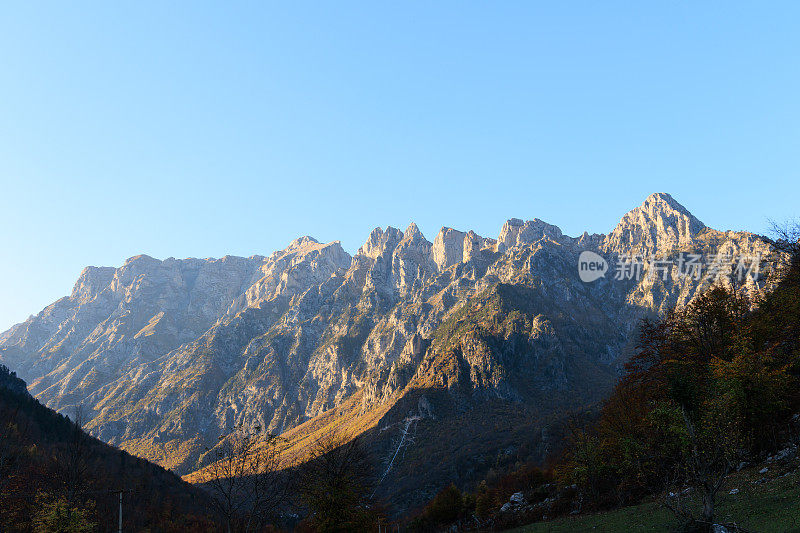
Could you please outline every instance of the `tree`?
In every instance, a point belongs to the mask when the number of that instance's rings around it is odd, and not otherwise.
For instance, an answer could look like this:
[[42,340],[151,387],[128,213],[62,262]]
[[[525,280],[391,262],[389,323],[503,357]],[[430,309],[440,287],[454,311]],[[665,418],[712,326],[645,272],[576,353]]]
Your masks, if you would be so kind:
[[[4,531],[3,526],[7,518],[7,511],[10,507],[9,494],[8,488],[18,473],[22,460],[22,448],[21,443],[24,438],[24,429],[21,430],[17,422],[17,409],[8,409],[0,404],[0,532]],[[1,373],[4,367],[0,367]],[[6,391],[0,390],[0,394]]]
[[18,407],[7,407],[4,396],[22,393],[26,393],[26,388],[24,382],[15,376],[16,374],[3,365],[0,365],[0,495],[18,470],[21,460],[20,455],[27,428],[27,423],[21,428],[18,422]]
[[95,525],[91,519],[94,509],[93,502],[89,502],[85,508],[69,502],[63,497],[52,501],[43,496],[38,499],[37,504],[38,510],[33,519],[33,530],[37,533],[87,533],[95,530]]
[[754,351],[747,324],[750,316],[749,303],[735,292],[721,287],[715,287],[685,307],[674,310],[660,319],[642,321],[637,355],[626,365],[626,373],[604,405],[598,422],[588,429],[577,432],[569,454],[570,475],[599,506],[622,504],[637,500],[646,494],[663,490],[679,495],[685,485],[691,485],[702,502],[697,513],[674,497],[668,498],[667,505],[701,529],[711,527],[716,513],[716,497],[725,479],[744,454],[758,445],[764,428],[785,409],[784,393],[789,385],[784,367],[771,363],[768,354]]
[[376,526],[380,518],[380,513],[377,508],[370,500],[371,489],[375,482],[374,463],[365,450],[359,438],[348,438],[339,434],[317,440],[312,446],[308,460],[300,471],[299,493],[302,499],[311,512],[310,521],[313,528],[320,532],[343,532],[368,530]]
[[[649,370],[651,375],[663,383],[664,403],[679,413],[683,431],[679,436],[683,444],[683,451],[676,466],[676,480],[694,485],[702,499],[702,510],[696,520],[703,529],[714,524],[716,496],[725,478],[735,466],[737,454],[742,444],[741,428],[735,415],[730,409],[724,385],[715,371],[718,364],[731,361],[735,356],[738,345],[738,326],[748,309],[747,302],[735,293],[720,287],[715,287],[684,308],[674,311],[662,320],[643,328],[641,357],[637,363],[648,361],[653,365]],[[684,510],[673,506],[673,510],[686,514]]]
[[282,439],[275,435],[262,433],[261,427],[247,428],[240,424],[229,434],[220,438],[219,444],[206,455],[213,460],[206,470],[205,484],[211,495],[215,508],[223,518],[228,532],[236,531],[241,532],[260,531],[274,518],[281,504],[285,502],[289,491],[289,476],[280,471],[279,445]]
[[72,508],[79,509],[90,483],[90,464],[91,448],[89,435],[83,431],[84,417],[83,406],[79,405],[74,409],[74,418],[71,423],[65,444],[58,454],[57,459],[57,474],[64,503]]
[[776,237],[770,243],[779,251],[788,254],[796,263],[800,257],[800,222],[796,220],[782,223],[771,221],[771,233]]
[[452,484],[441,490],[425,508],[422,513],[413,520],[409,525],[410,531],[439,531],[452,524],[456,524],[460,518],[474,510],[474,506],[468,505],[467,499],[455,485]]
[[10,480],[15,470],[18,463],[18,455],[17,448],[11,437],[16,435],[17,429],[15,422],[16,416],[16,410],[7,412],[3,411],[0,420],[0,494]]
[[786,385],[781,369],[757,369],[764,366],[764,358],[747,350],[746,328],[742,327],[749,310],[748,302],[738,294],[716,286],[684,308],[674,311],[660,321],[646,323],[642,329],[639,354],[629,366],[631,378],[650,385],[657,391],[656,402],[672,416],[665,417],[665,429],[672,432],[681,452],[674,466],[673,481],[680,484],[687,483],[695,488],[703,503],[698,517],[670,499],[668,503],[676,512],[692,520],[702,529],[710,528],[714,523],[716,497],[726,477],[735,467],[742,453],[751,445],[749,426],[764,423],[756,418],[775,413],[781,409],[780,392]]

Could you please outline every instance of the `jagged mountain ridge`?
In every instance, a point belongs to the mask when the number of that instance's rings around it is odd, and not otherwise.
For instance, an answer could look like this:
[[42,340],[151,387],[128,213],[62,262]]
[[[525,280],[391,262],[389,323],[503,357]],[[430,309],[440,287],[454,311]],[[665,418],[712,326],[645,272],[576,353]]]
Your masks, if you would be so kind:
[[[317,417],[358,395],[358,414],[392,404],[415,391],[445,391],[442,412],[475,408],[477,399],[535,406],[542,413],[566,402],[578,406],[601,398],[630,346],[638,317],[691,299],[712,281],[673,277],[615,281],[610,275],[589,285],[577,280],[578,253],[592,249],[610,258],[631,253],[669,254],[681,250],[768,254],[770,245],[754,234],[712,231],[667,194],[656,193],[625,216],[610,234],[570,237],[544,221],[507,220],[496,240],[444,227],[430,243],[413,223],[405,231],[376,228],[352,258],[337,242],[322,244],[306,236],[268,257],[168,260],[137,256],[118,269],[88,267],[70,294],[0,337],[0,359],[29,381],[31,392],[54,409],[64,410],[80,402],[91,411],[88,428],[101,439],[185,473],[201,466],[202,451],[235,423],[258,424],[280,433]],[[744,286],[752,295],[764,290],[764,281]]]

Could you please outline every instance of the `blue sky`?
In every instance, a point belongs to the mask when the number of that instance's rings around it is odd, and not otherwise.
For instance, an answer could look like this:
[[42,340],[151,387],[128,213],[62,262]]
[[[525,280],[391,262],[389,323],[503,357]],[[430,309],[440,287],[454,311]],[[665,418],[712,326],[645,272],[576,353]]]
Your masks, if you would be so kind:
[[170,257],[269,254],[303,233],[324,241],[339,240],[353,253],[375,225],[405,228],[413,219],[431,241],[442,224],[495,237],[506,218],[543,218],[570,233],[610,231],[622,214],[656,191],[667,191],[713,228],[766,231],[768,217],[780,220],[796,215],[800,148],[800,4],[793,2],[459,2],[344,2],[224,3],[178,2],[20,3],[5,6],[0,21],[0,199],[0,331],[68,293],[84,265],[119,265],[136,253]]

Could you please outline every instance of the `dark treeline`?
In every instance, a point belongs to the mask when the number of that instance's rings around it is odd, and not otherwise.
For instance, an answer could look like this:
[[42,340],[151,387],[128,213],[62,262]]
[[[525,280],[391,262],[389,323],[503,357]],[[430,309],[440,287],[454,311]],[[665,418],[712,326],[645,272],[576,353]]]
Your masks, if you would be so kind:
[[123,517],[126,531],[209,531],[212,526],[208,510],[208,498],[204,493],[162,468],[107,445],[87,435],[81,428],[82,417],[79,409],[71,420],[43,406],[28,394],[24,383],[5,367],[0,367],[0,531],[69,532],[116,531],[118,526],[119,495],[110,491],[123,490]]

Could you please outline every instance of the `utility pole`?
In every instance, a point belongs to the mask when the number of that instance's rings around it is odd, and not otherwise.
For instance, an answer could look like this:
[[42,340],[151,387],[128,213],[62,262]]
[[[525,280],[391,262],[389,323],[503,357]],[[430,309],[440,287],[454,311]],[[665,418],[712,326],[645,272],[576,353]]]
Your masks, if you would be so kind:
[[119,494],[119,503],[118,526],[118,533],[122,533],[122,500],[124,489],[117,490],[110,490],[109,492],[113,494]]

